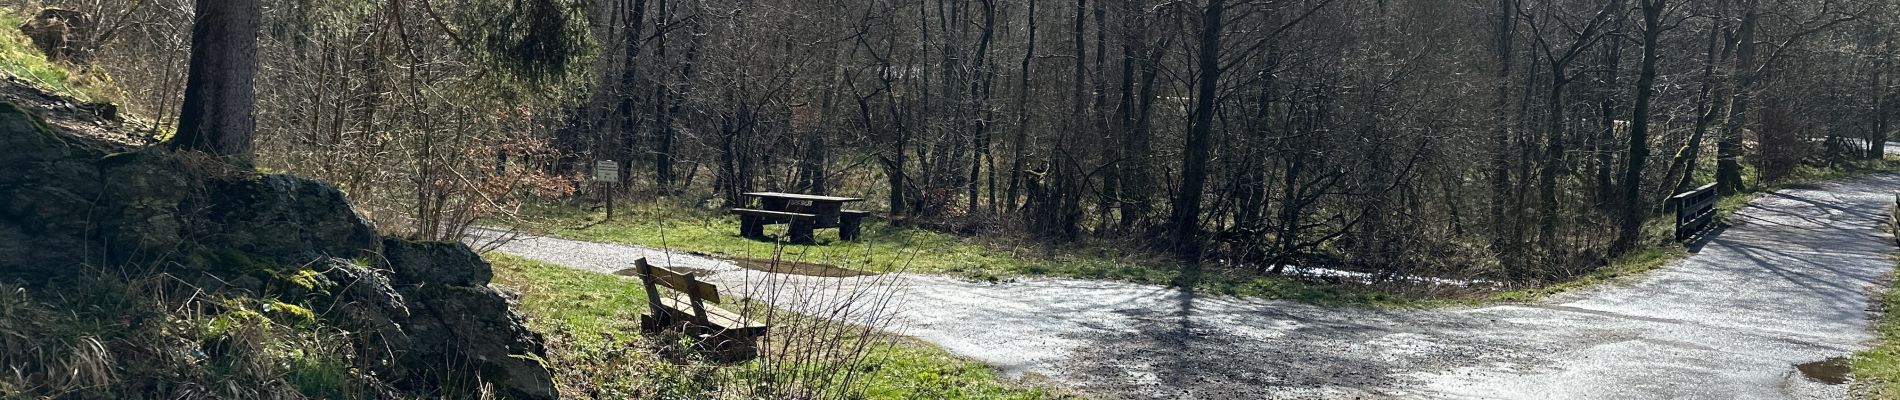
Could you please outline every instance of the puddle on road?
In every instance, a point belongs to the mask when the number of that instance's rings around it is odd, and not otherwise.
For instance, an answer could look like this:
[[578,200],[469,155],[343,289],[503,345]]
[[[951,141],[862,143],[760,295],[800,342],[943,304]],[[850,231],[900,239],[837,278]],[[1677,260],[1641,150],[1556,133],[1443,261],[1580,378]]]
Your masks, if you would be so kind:
[[1843,384],[1847,382],[1851,371],[1847,358],[1841,357],[1835,357],[1824,360],[1794,365],[1796,369],[1808,378],[1815,381],[1833,385]]
[[779,260],[748,258],[732,258],[732,262],[742,268],[758,271],[818,277],[849,277],[873,275],[872,273],[823,264],[798,262],[786,260]]

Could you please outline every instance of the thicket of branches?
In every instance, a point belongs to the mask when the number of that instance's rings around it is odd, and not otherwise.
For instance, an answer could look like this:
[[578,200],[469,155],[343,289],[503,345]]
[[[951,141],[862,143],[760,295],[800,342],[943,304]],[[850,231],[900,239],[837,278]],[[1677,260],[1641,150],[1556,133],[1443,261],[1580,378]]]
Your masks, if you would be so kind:
[[1588,270],[1614,254],[1645,245],[1643,222],[1664,210],[1667,195],[1719,178],[1723,193],[1742,192],[1748,168],[1771,179],[1798,166],[1878,157],[1891,126],[1900,8],[1891,3],[1832,0],[1384,1],[1367,0],[1193,1],[1078,0],[780,1],[615,0],[592,4],[602,53],[596,89],[556,141],[573,160],[612,159],[651,173],[626,176],[639,190],[711,191],[733,204],[741,192],[764,189],[875,194],[892,214],[945,221],[1016,215],[1023,228],[1057,242],[1087,236],[1132,238],[1189,255],[1240,260],[1265,268],[1306,261],[1345,264],[1398,272],[1477,272],[1521,279],[1560,277]]
[[[1464,273],[1530,280],[1577,274],[1618,253],[1647,245],[1642,224],[1665,210],[1666,195],[1711,181],[1730,194],[1799,167],[1879,157],[1896,111],[1895,61],[1900,50],[1900,4],[1847,0],[1076,0],[617,0],[542,2],[304,0],[267,5],[259,78],[261,164],[337,181],[380,222],[431,237],[453,237],[463,224],[532,188],[559,195],[597,159],[622,162],[627,191],[708,195],[734,204],[753,189],[875,196],[874,209],[914,221],[994,223],[1056,242],[1097,237],[1143,242],[1193,258],[1222,258],[1268,270],[1284,264],[1323,263],[1408,273]],[[142,108],[173,108],[187,7],[182,0],[145,0],[126,34],[106,46],[97,62],[132,87]],[[508,34],[560,34],[578,61],[526,80],[498,72],[493,53],[551,51],[507,46],[511,38],[471,34],[506,25]],[[541,30],[497,21],[543,21]]]
[[[461,237],[468,226],[483,216],[503,216],[527,195],[560,196],[572,192],[572,180],[546,174],[555,158],[547,134],[562,121],[560,113],[584,87],[568,76],[589,73],[568,61],[589,59],[591,44],[580,15],[569,3],[554,1],[435,0],[423,1],[298,0],[265,3],[258,47],[256,126],[260,167],[324,179],[340,186],[366,216],[386,230],[426,239],[452,240]],[[144,0],[129,2],[72,0],[20,7],[28,11],[43,6],[79,10],[100,23],[93,32],[78,32],[90,65],[120,81],[133,108],[154,118],[154,126],[171,129],[183,94],[193,18],[192,0]]]

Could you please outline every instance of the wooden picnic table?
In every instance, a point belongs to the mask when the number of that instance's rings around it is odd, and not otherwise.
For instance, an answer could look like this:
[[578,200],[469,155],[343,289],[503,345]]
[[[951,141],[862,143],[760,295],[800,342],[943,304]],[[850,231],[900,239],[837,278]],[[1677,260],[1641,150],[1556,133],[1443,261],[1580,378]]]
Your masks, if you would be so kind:
[[841,240],[856,240],[862,218],[868,215],[865,211],[843,210],[844,203],[863,201],[863,198],[775,192],[746,192],[745,196],[758,199],[758,208],[735,208],[731,211],[741,216],[741,235],[750,238],[763,238],[763,225],[782,223],[791,224],[788,234],[793,242],[808,243],[812,241],[812,230],[822,228],[838,228]]

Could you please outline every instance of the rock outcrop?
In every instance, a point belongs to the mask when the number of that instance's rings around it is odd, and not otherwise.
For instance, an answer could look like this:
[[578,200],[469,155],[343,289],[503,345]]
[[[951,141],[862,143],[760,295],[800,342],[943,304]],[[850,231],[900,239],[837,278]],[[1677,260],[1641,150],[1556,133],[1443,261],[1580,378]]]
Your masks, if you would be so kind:
[[47,286],[76,277],[82,266],[104,266],[170,274],[200,290],[273,296],[308,303],[325,323],[350,331],[359,356],[389,384],[423,393],[466,392],[475,381],[490,384],[511,399],[556,399],[541,337],[524,326],[505,295],[489,287],[491,267],[463,244],[415,242],[378,235],[370,224],[355,213],[342,193],[327,183],[286,175],[265,175],[234,169],[193,153],[174,153],[156,146],[108,155],[109,148],[51,128],[32,112],[0,102],[0,217],[0,279]]

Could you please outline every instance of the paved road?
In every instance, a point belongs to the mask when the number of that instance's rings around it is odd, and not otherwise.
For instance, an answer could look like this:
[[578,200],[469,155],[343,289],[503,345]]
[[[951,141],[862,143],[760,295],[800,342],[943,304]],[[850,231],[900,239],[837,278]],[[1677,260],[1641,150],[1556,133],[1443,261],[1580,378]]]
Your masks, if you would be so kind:
[[1539,303],[1438,310],[1335,309],[1284,301],[1224,297],[1148,285],[1063,279],[1034,279],[1002,284],[968,282],[944,277],[913,275],[848,278],[814,278],[752,272],[715,259],[634,247],[545,238],[513,241],[499,251],[602,272],[625,268],[635,257],[648,256],[667,264],[703,269],[728,289],[773,298],[790,308],[825,314],[851,293],[896,293],[898,330],[1012,372],[1045,374],[1092,394],[1120,398],[1664,398],[1748,399],[1845,397],[1846,386],[1822,384],[1797,372],[1794,365],[1852,354],[1871,338],[1869,300],[1893,265],[1891,236],[1876,229],[1900,184],[1900,176],[1886,174],[1767,194],[1736,214],[1735,222],[1688,257],[1634,281],[1568,293]]

